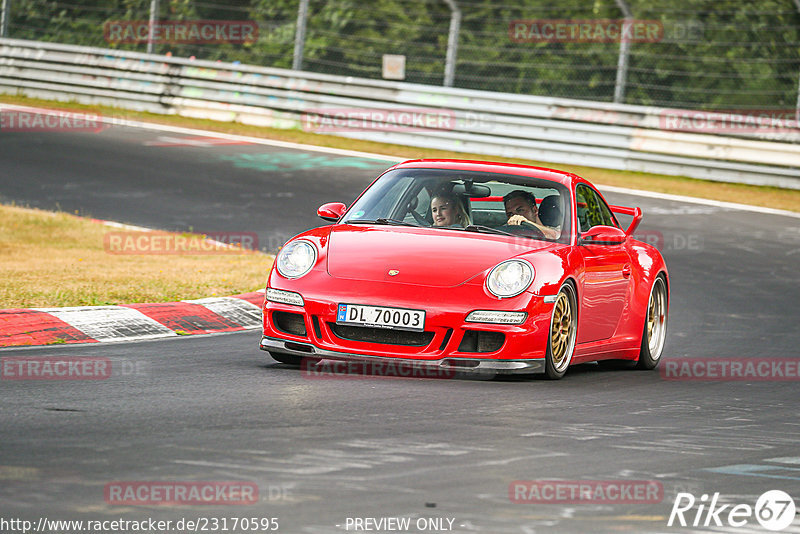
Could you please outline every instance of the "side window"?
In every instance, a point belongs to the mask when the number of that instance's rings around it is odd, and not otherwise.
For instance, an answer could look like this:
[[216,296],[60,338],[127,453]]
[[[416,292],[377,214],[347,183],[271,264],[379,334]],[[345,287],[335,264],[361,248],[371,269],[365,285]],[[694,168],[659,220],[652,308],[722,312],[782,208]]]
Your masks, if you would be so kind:
[[366,211],[355,212],[352,216],[353,219],[360,219],[371,220],[380,217],[390,217],[395,210],[400,199],[409,186],[409,184],[413,178],[409,177],[401,177],[395,180],[380,184],[382,187],[370,188],[371,193],[370,202],[366,202]]
[[607,205],[599,195],[591,188],[583,184],[579,184],[576,188],[576,209],[581,232],[587,232],[591,227],[599,225],[618,226],[614,217]]

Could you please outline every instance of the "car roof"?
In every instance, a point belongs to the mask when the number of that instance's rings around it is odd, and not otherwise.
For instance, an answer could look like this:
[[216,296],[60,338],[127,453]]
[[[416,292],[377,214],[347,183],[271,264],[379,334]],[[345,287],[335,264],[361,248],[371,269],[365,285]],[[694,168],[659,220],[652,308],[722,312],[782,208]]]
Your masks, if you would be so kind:
[[517,164],[496,162],[450,159],[419,159],[405,161],[394,166],[391,168],[423,168],[444,169],[485,172],[490,173],[510,174],[554,181],[569,187],[576,181],[587,182],[583,178],[568,172],[548,168]]

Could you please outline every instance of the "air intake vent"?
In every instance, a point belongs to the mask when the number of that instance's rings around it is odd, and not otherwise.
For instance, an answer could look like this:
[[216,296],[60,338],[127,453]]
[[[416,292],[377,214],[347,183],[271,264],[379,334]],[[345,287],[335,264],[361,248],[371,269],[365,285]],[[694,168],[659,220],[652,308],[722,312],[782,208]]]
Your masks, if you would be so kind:
[[423,347],[429,344],[432,340],[434,336],[434,332],[413,332],[409,331],[341,325],[334,323],[328,323],[329,327],[337,337],[348,340],[392,345],[415,346]]
[[306,336],[307,333],[303,315],[294,313],[279,311],[273,311],[272,314],[273,323],[277,329],[285,333],[298,336]]
[[505,339],[505,334],[498,332],[466,330],[458,349],[459,352],[486,353],[497,351],[503,346]]

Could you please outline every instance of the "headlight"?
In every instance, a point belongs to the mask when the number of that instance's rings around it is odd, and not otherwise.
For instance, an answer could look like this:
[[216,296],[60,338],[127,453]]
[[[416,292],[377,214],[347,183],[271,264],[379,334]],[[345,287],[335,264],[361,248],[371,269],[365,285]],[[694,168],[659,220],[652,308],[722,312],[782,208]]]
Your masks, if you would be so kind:
[[499,298],[506,298],[515,296],[526,290],[530,285],[534,277],[534,270],[532,265],[526,261],[522,260],[507,260],[494,267],[489,274],[486,280],[486,286],[490,293]]
[[312,243],[302,240],[297,240],[284,247],[280,252],[276,260],[276,266],[279,273],[286,278],[299,278],[306,274],[313,266],[317,257],[317,252],[315,247]]

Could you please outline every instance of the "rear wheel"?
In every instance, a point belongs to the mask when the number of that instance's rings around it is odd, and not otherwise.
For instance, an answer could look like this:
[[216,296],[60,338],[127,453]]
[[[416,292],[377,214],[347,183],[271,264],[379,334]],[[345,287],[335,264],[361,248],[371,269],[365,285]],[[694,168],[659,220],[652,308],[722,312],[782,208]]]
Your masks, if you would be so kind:
[[559,379],[564,376],[571,361],[574,351],[577,326],[577,304],[574,287],[567,282],[561,286],[554,305],[551,319],[547,350],[546,354],[545,371],[546,376],[551,379]]
[[658,365],[665,341],[667,314],[666,316],[667,304],[666,282],[663,275],[659,275],[652,286],[645,317],[645,323],[643,329],[641,346],[638,360],[622,360],[618,359],[602,360],[597,363],[604,369],[622,370],[627,369],[637,369],[652,370]]
[[637,368],[648,370],[654,369],[659,364],[665,342],[666,335],[668,298],[665,276],[661,273],[656,279],[651,290],[642,337],[642,341]]

